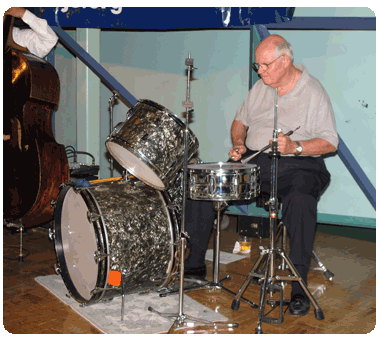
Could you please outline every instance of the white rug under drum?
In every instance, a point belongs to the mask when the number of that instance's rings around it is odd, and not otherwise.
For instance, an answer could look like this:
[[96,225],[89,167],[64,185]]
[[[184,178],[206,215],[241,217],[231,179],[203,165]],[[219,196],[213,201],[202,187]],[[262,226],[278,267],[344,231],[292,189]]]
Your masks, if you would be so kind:
[[[147,310],[149,306],[161,313],[179,314],[179,295],[175,294],[164,297],[160,297],[158,293],[151,293],[142,295],[136,294],[125,295],[124,320],[121,322],[121,297],[116,297],[111,301],[106,303],[101,302],[85,307],[81,307],[79,303],[72,298],[68,297],[68,291],[62,280],[61,276],[55,275],[35,277],[36,281],[43,286],[59,299],[88,321],[100,331],[107,334],[145,334],[166,333],[172,326],[175,320],[166,318]],[[188,296],[184,294],[183,309],[183,314],[193,317],[211,321],[227,321],[228,319],[222,315],[197,302]]]

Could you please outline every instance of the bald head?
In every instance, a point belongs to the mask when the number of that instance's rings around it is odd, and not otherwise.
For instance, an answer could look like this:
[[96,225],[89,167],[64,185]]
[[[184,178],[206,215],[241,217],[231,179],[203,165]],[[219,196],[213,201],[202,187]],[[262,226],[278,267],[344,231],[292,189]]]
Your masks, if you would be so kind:
[[281,42],[285,42],[286,40],[282,37],[278,35],[270,35],[267,37],[259,43],[256,50],[259,51],[262,49],[275,49]]
[[282,36],[276,35],[270,35],[260,42],[256,49],[256,55],[258,55],[264,53],[273,53],[274,56],[277,57],[282,54],[284,54],[288,55],[291,59],[292,62],[293,60],[293,51],[291,46]]
[[260,43],[257,47],[255,53],[255,68],[265,85],[267,85],[273,88],[277,88],[279,91],[286,92],[289,82],[295,83],[300,73],[293,65],[293,53],[291,45],[282,37],[278,35],[270,35],[262,41]]

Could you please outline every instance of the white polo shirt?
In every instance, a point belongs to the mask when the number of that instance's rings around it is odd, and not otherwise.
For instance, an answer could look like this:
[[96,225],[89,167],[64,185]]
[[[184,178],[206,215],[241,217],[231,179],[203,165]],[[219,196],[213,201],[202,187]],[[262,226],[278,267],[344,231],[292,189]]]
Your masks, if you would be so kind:
[[[308,73],[306,67],[300,64],[293,64],[296,68],[302,71],[302,74],[293,90],[281,97],[278,96],[277,102],[278,106],[277,111],[277,128],[280,128],[284,134],[300,126],[300,129],[295,132],[290,138],[294,141],[308,140],[316,138],[321,138],[329,142],[336,147],[338,147],[338,137],[334,115],[331,103],[327,93],[319,81]],[[268,86],[260,79],[254,85],[247,95],[244,102],[238,109],[235,118],[248,128],[245,145],[252,150],[259,150],[268,145],[273,136],[274,124],[274,113],[275,89]]]

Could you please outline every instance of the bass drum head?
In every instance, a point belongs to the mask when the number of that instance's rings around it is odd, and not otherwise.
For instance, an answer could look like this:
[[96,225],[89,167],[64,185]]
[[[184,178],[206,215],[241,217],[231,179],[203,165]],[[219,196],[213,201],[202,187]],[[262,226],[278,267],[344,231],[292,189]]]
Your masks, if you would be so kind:
[[107,271],[108,259],[103,259],[100,263],[100,265],[95,262],[95,254],[98,250],[99,238],[106,237],[105,233],[101,234],[97,234],[93,224],[88,217],[88,207],[83,197],[71,187],[67,186],[61,192],[58,198],[55,213],[55,246],[63,280],[71,295],[80,303],[91,303],[97,301],[101,296],[101,292],[93,295],[90,292],[97,287],[104,288],[108,278],[108,274],[102,277],[99,270]]

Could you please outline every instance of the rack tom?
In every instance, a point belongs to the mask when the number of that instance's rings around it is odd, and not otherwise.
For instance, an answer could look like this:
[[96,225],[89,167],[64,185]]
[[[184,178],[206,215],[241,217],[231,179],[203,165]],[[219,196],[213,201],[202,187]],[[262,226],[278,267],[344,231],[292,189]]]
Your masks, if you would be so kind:
[[[128,111],[126,119],[120,128],[116,128],[106,141],[106,146],[114,158],[126,169],[133,175],[142,181],[158,190],[166,190],[174,180],[177,172],[181,169],[184,163],[184,157],[186,126],[180,119],[170,111],[164,107],[150,100],[140,100],[137,104]],[[194,133],[188,128],[188,158],[192,157],[199,147],[199,143]]]

